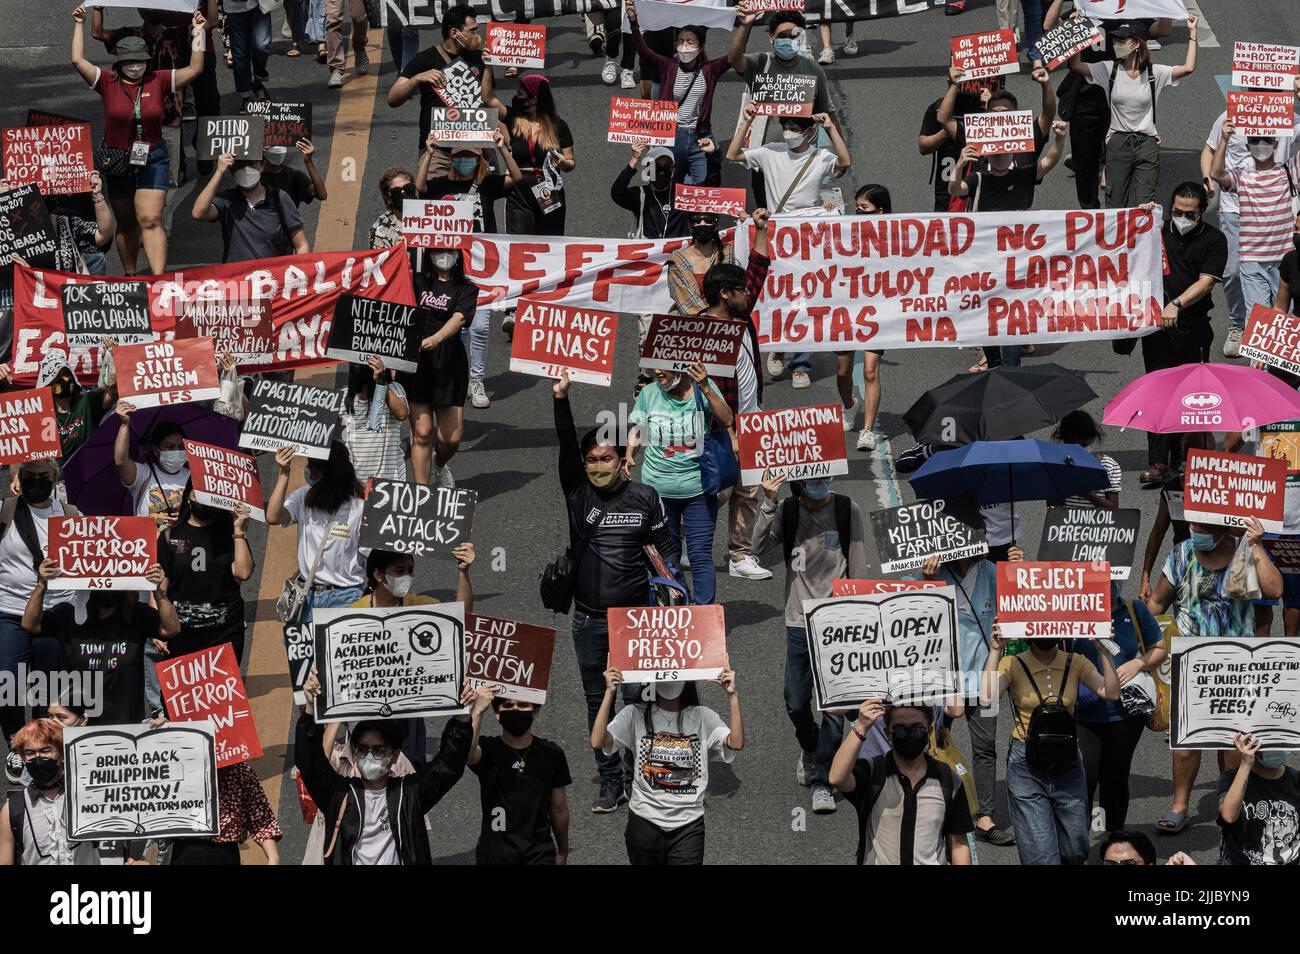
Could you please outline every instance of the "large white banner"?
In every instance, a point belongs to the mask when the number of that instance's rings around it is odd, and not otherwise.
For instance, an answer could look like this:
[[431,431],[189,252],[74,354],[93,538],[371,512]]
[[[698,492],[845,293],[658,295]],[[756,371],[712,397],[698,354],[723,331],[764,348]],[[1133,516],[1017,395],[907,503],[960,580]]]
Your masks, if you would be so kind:
[[[198,0],[148,0],[148,9],[178,12],[183,13],[194,13],[198,8]],[[84,6],[92,7],[139,8],[142,4],[142,0],[84,0]]]
[[1084,16],[1098,19],[1168,18],[1178,21],[1187,21],[1188,13],[1183,0],[1075,0],[1074,8]]
[[875,216],[773,217],[771,231],[772,265],[754,316],[762,349],[781,351],[827,351],[1094,341],[1146,334],[1159,328],[1163,299],[1160,214],[1137,209]]

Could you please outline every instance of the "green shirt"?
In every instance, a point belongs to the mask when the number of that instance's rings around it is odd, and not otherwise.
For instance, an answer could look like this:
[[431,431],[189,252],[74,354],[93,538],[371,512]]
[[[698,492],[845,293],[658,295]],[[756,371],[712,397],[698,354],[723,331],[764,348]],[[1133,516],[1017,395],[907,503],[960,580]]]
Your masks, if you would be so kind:
[[[694,386],[683,400],[675,400],[655,382],[642,388],[628,421],[640,430],[640,444],[644,447],[641,481],[652,487],[664,498],[686,499],[703,494],[699,462],[704,438],[712,424],[713,412],[708,402]],[[719,393],[711,381],[707,384],[714,393]]]
[[75,451],[81,447],[101,422],[105,413],[103,389],[80,389],[71,401],[69,409],[66,413],[56,410],[56,416],[62,453],[60,464],[64,463]]

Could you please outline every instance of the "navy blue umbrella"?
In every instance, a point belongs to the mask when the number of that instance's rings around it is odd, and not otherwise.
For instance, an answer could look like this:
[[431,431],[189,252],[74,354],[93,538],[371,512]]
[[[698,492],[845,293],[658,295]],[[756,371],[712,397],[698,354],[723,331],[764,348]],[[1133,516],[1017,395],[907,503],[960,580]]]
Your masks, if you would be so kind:
[[1034,439],[1007,441],[979,441],[957,448],[936,453],[910,477],[910,484],[919,498],[930,499],[958,498],[969,494],[978,505],[1031,500],[1061,500],[1087,491],[1108,489],[1109,479],[1104,467],[1088,451],[1077,445],[1053,443]]

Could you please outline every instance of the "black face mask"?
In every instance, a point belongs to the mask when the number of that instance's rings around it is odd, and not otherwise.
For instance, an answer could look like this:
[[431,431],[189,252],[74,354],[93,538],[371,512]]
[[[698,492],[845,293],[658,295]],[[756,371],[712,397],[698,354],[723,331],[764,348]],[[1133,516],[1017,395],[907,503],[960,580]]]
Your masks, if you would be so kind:
[[24,475],[20,477],[21,497],[30,505],[36,505],[49,501],[53,487],[53,479],[37,475]]
[[913,725],[909,726],[897,725],[891,729],[890,737],[893,750],[904,759],[913,759],[920,755],[927,748],[929,731],[926,727]]
[[213,519],[220,510],[217,508],[191,500],[190,503],[190,512],[192,516],[199,520],[206,521]]
[[529,731],[534,720],[534,713],[530,711],[512,710],[503,710],[498,713],[498,718],[502,727],[508,734],[518,737]]
[[692,226],[690,232],[692,239],[695,244],[716,244],[719,238],[719,234],[716,226],[708,226],[701,225],[697,226]]
[[51,788],[59,782],[63,774],[63,766],[58,760],[47,757],[36,757],[25,762],[24,766],[31,778],[35,787],[41,789]]
[[52,393],[57,396],[63,396],[71,394],[75,386],[75,378],[70,374],[61,372],[51,384]]

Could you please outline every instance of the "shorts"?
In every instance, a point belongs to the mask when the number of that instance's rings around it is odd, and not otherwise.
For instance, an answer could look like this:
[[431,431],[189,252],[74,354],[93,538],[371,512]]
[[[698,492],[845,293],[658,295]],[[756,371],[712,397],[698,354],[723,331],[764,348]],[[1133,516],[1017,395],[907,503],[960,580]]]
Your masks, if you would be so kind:
[[134,168],[124,175],[111,175],[105,177],[105,192],[111,198],[132,198],[137,190],[146,189],[167,190],[171,182],[170,159],[166,143],[161,140],[150,149],[146,165],[139,168]]
[[[863,349],[863,353],[869,353],[878,356],[883,356],[885,353],[885,349]],[[855,355],[859,352],[853,350],[847,351],[837,351],[834,353],[838,356],[846,356]]]

